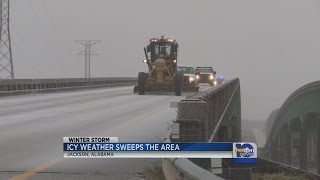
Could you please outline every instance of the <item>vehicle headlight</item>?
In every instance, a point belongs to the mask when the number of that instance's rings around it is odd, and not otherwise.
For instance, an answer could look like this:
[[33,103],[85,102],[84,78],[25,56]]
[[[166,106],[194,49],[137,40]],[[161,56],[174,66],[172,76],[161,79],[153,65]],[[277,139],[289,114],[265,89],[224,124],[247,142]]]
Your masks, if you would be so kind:
[[193,77],[189,77],[189,81],[191,82],[195,80],[194,79]]
[[198,75],[196,75],[196,79],[199,79],[201,77]]
[[212,83],[216,86],[218,83],[219,82],[215,81]]
[[144,63],[148,63],[147,62],[146,58],[145,60],[143,60]]
[[213,80],[214,78],[213,74],[212,76],[211,74],[209,77],[210,80]]
[[177,61],[178,60],[173,60],[173,63],[176,63]]

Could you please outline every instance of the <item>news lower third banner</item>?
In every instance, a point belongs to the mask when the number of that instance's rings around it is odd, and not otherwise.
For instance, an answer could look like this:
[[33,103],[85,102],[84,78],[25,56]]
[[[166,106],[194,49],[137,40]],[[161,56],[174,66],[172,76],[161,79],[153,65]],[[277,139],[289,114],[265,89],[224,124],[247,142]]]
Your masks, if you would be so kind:
[[256,163],[257,155],[257,147],[255,143],[241,142],[224,142],[202,143],[145,143],[125,142],[127,143],[118,142],[118,137],[63,137],[63,144],[64,158],[231,158],[233,162],[238,164],[245,163]]

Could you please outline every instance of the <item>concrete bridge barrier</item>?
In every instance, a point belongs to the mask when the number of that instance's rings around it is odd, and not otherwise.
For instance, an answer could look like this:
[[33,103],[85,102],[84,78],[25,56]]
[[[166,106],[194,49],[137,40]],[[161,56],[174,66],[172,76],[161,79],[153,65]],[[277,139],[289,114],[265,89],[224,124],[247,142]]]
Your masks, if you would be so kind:
[[129,85],[133,85],[137,82],[137,78],[127,77],[111,77],[107,78],[92,78],[88,79],[84,78],[74,78],[52,79],[20,79],[8,80],[4,79],[0,80],[0,96],[7,96],[14,95],[29,94],[43,92],[51,92],[58,91],[73,90],[89,88],[94,88],[114,86]]

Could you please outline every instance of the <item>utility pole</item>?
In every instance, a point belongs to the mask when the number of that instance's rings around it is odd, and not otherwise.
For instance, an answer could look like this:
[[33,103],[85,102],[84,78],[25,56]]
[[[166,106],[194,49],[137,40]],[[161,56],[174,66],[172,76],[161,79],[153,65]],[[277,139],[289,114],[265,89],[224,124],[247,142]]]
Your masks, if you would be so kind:
[[90,78],[91,76],[91,55],[99,55],[91,50],[91,46],[92,46],[102,41],[98,40],[76,40],[75,42],[83,45],[86,48],[81,52],[76,55],[84,55],[85,57],[85,78]]
[[3,79],[14,79],[13,61],[12,58],[11,42],[10,38],[9,19],[9,0],[0,0],[0,9],[1,13],[0,26],[0,80]]

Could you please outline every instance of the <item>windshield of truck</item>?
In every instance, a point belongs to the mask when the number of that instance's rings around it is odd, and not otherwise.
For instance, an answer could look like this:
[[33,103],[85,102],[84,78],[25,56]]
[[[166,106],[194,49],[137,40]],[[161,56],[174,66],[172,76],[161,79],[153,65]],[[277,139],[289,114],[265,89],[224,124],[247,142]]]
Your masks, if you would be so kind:
[[196,69],[197,71],[207,73],[212,73],[213,71],[213,69],[209,67],[200,67]]

